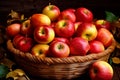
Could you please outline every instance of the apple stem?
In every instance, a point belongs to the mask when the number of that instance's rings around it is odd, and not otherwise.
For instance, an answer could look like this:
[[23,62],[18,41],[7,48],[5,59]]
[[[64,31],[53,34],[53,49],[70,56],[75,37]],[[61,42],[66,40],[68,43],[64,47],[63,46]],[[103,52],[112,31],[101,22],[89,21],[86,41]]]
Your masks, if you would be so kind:
[[21,18],[21,20],[24,20],[24,15],[22,13]]
[[97,69],[94,69],[94,73],[97,73]]
[[58,48],[61,49],[65,46],[62,45],[59,45]]
[[90,34],[86,34],[86,35],[88,38],[89,41],[89,37],[92,36]]
[[84,13],[87,14],[88,14],[88,10],[84,10]]
[[103,21],[102,23],[104,26],[105,22],[105,21]]
[[42,54],[44,52],[41,50],[39,50],[39,54]]
[[66,26],[66,23],[64,23],[63,26]]
[[50,5],[51,5],[50,1],[49,4]]

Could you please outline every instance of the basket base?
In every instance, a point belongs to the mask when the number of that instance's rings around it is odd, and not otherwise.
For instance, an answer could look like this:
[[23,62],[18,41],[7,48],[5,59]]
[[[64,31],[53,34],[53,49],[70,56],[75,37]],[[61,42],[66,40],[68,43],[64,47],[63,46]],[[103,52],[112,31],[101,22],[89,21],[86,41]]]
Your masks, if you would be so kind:
[[82,63],[65,64],[53,64],[49,65],[43,64],[36,64],[35,62],[35,66],[32,62],[32,64],[28,62],[26,62],[21,59],[17,59],[17,63],[19,63],[18,65],[27,73],[32,76],[41,78],[46,79],[50,79],[55,80],[53,79],[58,80],[62,80],[66,79],[64,80],[69,80],[80,77],[81,75],[87,72],[90,65],[93,61],[86,62]]

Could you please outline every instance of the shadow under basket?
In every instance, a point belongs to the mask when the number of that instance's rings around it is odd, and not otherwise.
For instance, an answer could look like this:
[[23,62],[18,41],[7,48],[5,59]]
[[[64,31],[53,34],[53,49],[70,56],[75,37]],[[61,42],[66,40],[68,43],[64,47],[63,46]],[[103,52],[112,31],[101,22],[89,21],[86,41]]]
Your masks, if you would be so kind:
[[35,77],[43,78],[53,80],[63,80],[75,78],[79,77],[86,72],[87,72],[87,71],[90,66],[90,64],[97,60],[102,60],[107,62],[111,53],[113,52],[116,46],[116,42],[113,38],[113,41],[111,45],[103,52],[96,54],[91,54],[84,56],[74,56],[63,58],[53,58],[47,57],[43,58],[36,56],[31,55],[33,54],[27,53],[21,52],[21,51],[15,48],[14,47],[12,41],[10,40],[7,41],[7,47],[9,51],[13,54],[16,61],[19,66],[27,73]]

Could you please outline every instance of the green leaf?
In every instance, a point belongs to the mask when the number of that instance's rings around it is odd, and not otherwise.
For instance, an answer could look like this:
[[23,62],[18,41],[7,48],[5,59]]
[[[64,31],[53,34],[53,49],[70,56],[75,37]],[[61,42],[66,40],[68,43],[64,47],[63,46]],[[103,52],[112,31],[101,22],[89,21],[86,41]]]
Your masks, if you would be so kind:
[[112,58],[109,59],[109,64],[112,65],[113,61],[112,62]]
[[9,71],[9,69],[6,65],[2,64],[0,64],[0,79],[5,77]]
[[119,17],[112,13],[113,12],[105,11],[106,15],[106,20],[110,22],[114,22],[118,20]]

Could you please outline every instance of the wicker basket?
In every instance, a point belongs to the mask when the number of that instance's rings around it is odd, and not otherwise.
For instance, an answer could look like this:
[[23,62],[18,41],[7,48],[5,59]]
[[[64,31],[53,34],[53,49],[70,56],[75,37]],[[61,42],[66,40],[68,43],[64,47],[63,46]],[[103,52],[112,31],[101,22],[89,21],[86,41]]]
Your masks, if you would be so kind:
[[111,24],[112,28],[111,26],[112,30],[111,28],[112,32],[112,33],[116,41],[120,43],[120,17],[118,20],[112,23]]
[[116,41],[114,39],[113,42],[104,52],[97,54],[91,54],[84,56],[75,56],[64,58],[53,58],[45,57],[47,58],[42,58],[35,56],[34,56],[29,53],[24,53],[17,49],[15,49],[13,45],[11,40],[8,40],[7,44],[7,48],[11,51],[14,56],[16,61],[22,68],[24,70],[31,75],[37,77],[45,78],[55,80],[53,79],[57,80],[70,79],[79,77],[84,73],[86,72],[89,67],[91,63],[97,60],[101,60],[108,61],[110,55],[113,51],[116,45]]

